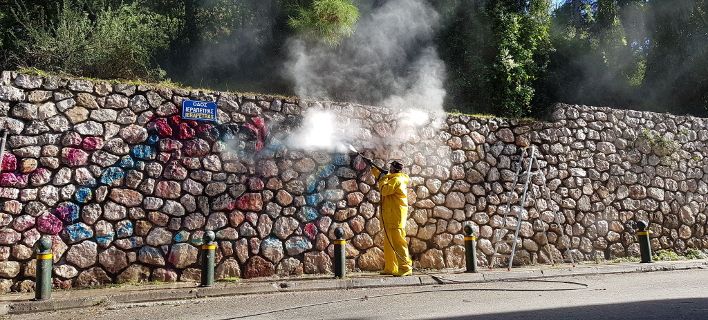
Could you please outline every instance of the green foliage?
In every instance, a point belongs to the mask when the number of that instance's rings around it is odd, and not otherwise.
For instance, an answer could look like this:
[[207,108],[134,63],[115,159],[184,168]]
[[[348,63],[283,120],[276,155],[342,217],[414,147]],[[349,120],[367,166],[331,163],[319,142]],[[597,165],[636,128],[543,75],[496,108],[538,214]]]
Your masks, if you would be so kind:
[[551,4],[547,1],[533,1],[528,5],[520,5],[518,1],[508,0],[489,1],[488,10],[491,19],[493,33],[498,42],[496,48],[496,54],[491,68],[492,86],[499,92],[491,99],[500,109],[498,113],[511,117],[521,117],[532,114],[532,102],[534,98],[536,81],[544,74],[547,63],[547,56],[550,49],[549,34],[550,20],[548,9]]
[[453,0],[444,0],[434,2],[444,21],[436,41],[440,57],[446,63],[447,79],[445,85],[447,91],[446,102],[450,109],[454,109],[467,113],[497,113],[491,101],[494,91],[491,87],[488,64],[494,59],[495,50],[489,18],[484,9],[484,4],[479,1]]
[[685,260],[685,257],[679,255],[675,252],[670,250],[659,250],[654,253],[653,258],[654,261],[672,261]]
[[659,1],[653,0],[646,14],[652,19],[649,28],[652,42],[647,60],[646,74],[646,80],[643,85],[643,92],[651,99],[647,99],[647,107],[656,110],[668,109],[676,113],[687,113],[703,116],[707,115],[706,111],[708,107],[708,36],[708,0],[685,0]]
[[66,0],[58,6],[55,19],[50,19],[46,10],[34,12],[20,6],[14,13],[23,30],[12,33],[19,51],[15,57],[21,65],[52,71],[92,77],[115,78],[136,78],[159,79],[164,77],[164,72],[154,65],[153,58],[158,51],[166,49],[174,35],[175,20],[144,10],[136,3],[116,7],[104,6],[92,12],[72,0]]
[[646,140],[657,155],[662,156],[673,156],[679,151],[681,146],[678,142],[671,138],[654,131],[644,128],[640,134],[640,137]]
[[700,250],[694,248],[690,248],[686,250],[685,254],[684,254],[687,259],[691,260],[700,259],[704,259],[708,258],[708,255]]
[[534,105],[538,83],[543,78],[548,61],[548,55],[551,50],[549,32],[550,24],[549,1],[538,1],[522,2],[506,0],[463,1],[446,0],[435,3],[445,22],[437,39],[440,56],[446,63],[449,76],[446,85],[448,95],[446,104],[465,112],[480,112],[513,117],[520,117],[531,115],[535,110]]
[[298,15],[289,19],[289,25],[295,30],[312,38],[319,39],[330,45],[336,45],[345,37],[350,36],[354,31],[354,27],[359,17],[359,12],[356,6],[353,5],[350,0],[313,0],[311,7],[301,7],[298,11]]
[[639,262],[642,260],[638,257],[628,256],[630,257],[626,257],[616,258],[612,260],[610,260],[610,263],[634,263]]
[[647,67],[646,62],[646,35],[644,21],[647,2],[639,0],[573,0],[566,2],[554,12],[551,36],[553,44],[556,49],[551,56],[551,62],[545,87],[549,100],[576,103],[582,101],[586,104],[619,106],[635,104],[641,97],[639,90],[644,80]]

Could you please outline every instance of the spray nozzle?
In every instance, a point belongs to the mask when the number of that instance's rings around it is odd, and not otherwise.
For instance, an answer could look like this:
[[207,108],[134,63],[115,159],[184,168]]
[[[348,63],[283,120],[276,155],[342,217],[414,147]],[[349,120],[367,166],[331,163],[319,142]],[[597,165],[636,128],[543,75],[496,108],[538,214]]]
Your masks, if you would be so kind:
[[352,145],[348,143],[348,148],[351,152],[356,154],[362,158],[367,164],[378,169],[381,172],[385,172],[387,173],[388,171],[374,163],[373,160],[365,156],[360,152]]
[[349,144],[348,145],[348,149],[353,153],[361,155],[361,154],[353,145]]

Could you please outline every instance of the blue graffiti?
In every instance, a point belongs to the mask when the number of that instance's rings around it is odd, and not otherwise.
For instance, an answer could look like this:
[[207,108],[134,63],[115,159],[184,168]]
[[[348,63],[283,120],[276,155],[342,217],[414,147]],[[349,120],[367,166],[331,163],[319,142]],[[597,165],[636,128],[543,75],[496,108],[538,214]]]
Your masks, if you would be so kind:
[[116,181],[124,178],[125,174],[125,173],[121,168],[115,167],[111,167],[107,169],[102,173],[100,180],[101,183],[109,185]]
[[176,234],[175,233],[174,240],[176,242],[185,242],[188,240],[189,236],[189,232],[182,230],[184,231],[181,231]]
[[99,245],[104,246],[108,246],[114,239],[114,235],[113,233],[105,235],[96,237],[96,241]]
[[300,211],[298,211],[298,218],[302,221],[309,222],[317,219],[319,215],[316,209],[306,206],[302,207]]
[[78,189],[74,195],[75,200],[80,203],[84,204],[90,201],[92,197],[92,189],[88,187],[83,187]]
[[320,167],[320,168],[316,174],[316,175],[319,179],[323,179],[330,176],[335,172],[336,168],[336,166],[332,164],[330,164]]
[[310,194],[305,196],[307,206],[317,206],[321,201],[322,203],[323,199],[322,195],[318,193],[313,193],[315,194]]
[[126,169],[131,169],[135,167],[137,165],[136,164],[134,160],[131,156],[127,155],[123,157],[122,157],[118,164],[119,167]]
[[79,206],[73,203],[69,202],[64,202],[57,207],[55,213],[62,220],[67,223],[72,223],[76,221],[80,218],[80,210]]
[[138,159],[147,160],[155,159],[156,155],[156,151],[155,147],[148,145],[135,145],[131,151],[131,155],[134,157]]
[[65,227],[65,232],[70,242],[74,243],[79,241],[93,237],[93,232],[90,227],[83,223],[76,223]]
[[134,230],[132,221],[126,220],[125,220],[118,223],[116,233],[118,238],[123,238],[128,237],[132,235]]
[[333,157],[332,163],[335,165],[340,166],[350,165],[349,164],[350,160],[348,155],[344,154],[335,154]]
[[312,246],[310,242],[306,239],[303,237],[298,236],[288,239],[285,244],[286,248],[286,249],[289,253],[294,251],[295,252],[300,252],[305,251],[311,248],[312,248]]
[[154,134],[150,134],[147,140],[147,144],[152,145],[154,145],[158,143],[160,139],[158,135]]

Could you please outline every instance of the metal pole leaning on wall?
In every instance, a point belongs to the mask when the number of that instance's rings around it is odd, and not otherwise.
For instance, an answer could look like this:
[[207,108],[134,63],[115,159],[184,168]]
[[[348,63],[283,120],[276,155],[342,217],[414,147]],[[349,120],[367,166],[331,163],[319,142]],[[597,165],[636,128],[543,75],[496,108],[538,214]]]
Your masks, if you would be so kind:
[[215,236],[214,231],[206,231],[203,236],[203,240],[201,248],[202,250],[202,259],[201,282],[200,286],[204,287],[208,287],[214,284],[215,253],[216,249],[216,243],[214,242]]
[[465,235],[464,240],[465,247],[466,265],[466,273],[476,273],[477,271],[476,246],[476,242],[477,238],[473,234],[473,229],[470,225],[466,225],[464,228]]
[[346,240],[343,239],[344,235],[344,231],[342,227],[337,227],[334,232],[336,239],[334,242],[334,268],[335,278],[344,278],[346,271],[346,262],[345,260],[346,256],[345,254]]
[[646,222],[640,221],[636,224],[639,230],[636,233],[639,244],[640,245],[641,263],[652,263],[652,257],[650,241],[650,236],[651,232],[650,230],[646,230],[647,226],[648,226]]
[[6,146],[7,134],[7,130],[3,129],[0,129],[0,140],[1,138],[0,145],[0,172],[2,169],[2,164],[4,159],[4,155]]
[[38,244],[36,258],[36,277],[35,300],[46,300],[50,299],[52,287],[52,268],[53,264],[52,241],[49,237],[45,236],[38,241]]

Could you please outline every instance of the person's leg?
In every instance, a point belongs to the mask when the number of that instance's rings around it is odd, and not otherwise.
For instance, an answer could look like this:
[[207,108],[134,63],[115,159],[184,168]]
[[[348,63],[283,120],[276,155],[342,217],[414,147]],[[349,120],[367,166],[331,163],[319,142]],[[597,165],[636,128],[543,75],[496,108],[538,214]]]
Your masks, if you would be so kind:
[[[398,272],[396,255],[391,245],[393,242],[386,239],[386,237],[391,237],[391,232],[384,229],[384,255],[385,265],[383,270],[380,274],[386,274],[390,275],[394,274]],[[397,232],[392,232],[395,233]]]
[[412,272],[412,262],[410,258],[408,248],[408,244],[405,238],[406,234],[404,229],[390,229],[386,231],[389,232],[392,243],[395,251],[397,266],[398,266],[397,271],[394,275],[401,276],[410,275]]

